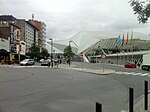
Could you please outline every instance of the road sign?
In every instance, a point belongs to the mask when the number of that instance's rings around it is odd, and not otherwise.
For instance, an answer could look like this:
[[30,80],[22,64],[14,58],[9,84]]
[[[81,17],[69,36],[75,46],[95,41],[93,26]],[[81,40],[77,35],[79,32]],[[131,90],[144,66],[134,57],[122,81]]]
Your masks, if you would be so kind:
[[107,55],[103,54],[102,53],[101,58],[105,59],[107,57],[105,56]]

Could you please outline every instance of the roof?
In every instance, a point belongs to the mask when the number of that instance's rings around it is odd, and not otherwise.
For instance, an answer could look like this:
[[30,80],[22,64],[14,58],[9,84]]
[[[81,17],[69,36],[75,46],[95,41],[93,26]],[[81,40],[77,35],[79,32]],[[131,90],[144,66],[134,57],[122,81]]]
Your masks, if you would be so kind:
[[0,15],[0,21],[16,21],[17,19],[11,15]]
[[33,25],[33,24],[28,21],[25,22],[27,23],[33,27],[34,29],[39,30],[38,28]]
[[22,23],[23,22],[28,24],[34,28],[34,29],[38,30],[40,30],[36,28],[33,24],[28,21],[27,21],[24,19],[17,19],[17,21]]
[[15,24],[11,24],[13,23],[10,24],[18,28],[18,29],[22,29],[20,27]]
[[[64,40],[60,40],[54,41],[54,46],[63,51],[65,47],[69,45],[69,41],[73,41],[70,44],[74,52],[78,54],[82,52],[83,52],[88,49],[92,46],[103,40],[105,40],[102,42],[106,41],[108,41],[106,42],[110,44],[109,45],[113,44],[111,42],[111,40],[113,40],[115,44],[115,39],[120,35],[122,39],[123,35],[124,35],[125,40],[127,36],[127,34],[127,33],[121,32],[109,32],[93,31],[86,31],[84,32],[80,32],[69,39]],[[131,38],[131,35],[133,35],[133,39],[142,40],[150,40],[149,36],[141,33],[135,32],[130,32],[129,34],[128,32],[128,37]]]

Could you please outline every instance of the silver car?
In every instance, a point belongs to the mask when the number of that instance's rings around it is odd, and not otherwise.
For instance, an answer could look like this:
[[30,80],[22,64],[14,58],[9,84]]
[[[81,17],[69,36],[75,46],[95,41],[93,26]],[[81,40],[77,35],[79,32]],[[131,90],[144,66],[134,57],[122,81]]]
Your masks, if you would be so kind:
[[30,65],[34,65],[35,63],[34,59],[26,59],[20,62],[21,67],[23,65],[27,65],[25,66]]
[[49,66],[49,65],[51,62],[51,60],[49,59],[42,61],[41,66]]

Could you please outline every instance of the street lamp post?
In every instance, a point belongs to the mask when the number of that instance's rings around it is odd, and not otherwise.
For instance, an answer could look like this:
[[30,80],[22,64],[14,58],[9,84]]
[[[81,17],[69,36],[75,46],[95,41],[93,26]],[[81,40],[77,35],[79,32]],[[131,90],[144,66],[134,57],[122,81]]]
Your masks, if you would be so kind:
[[76,46],[77,48],[78,46],[74,41],[69,41],[69,46],[71,42],[73,42]]
[[69,56],[68,63],[70,67],[70,57],[71,47],[70,43],[73,41],[69,41]]
[[51,41],[51,66],[53,69],[53,39],[51,38],[48,39]]
[[70,40],[69,43],[69,59],[68,62],[70,67],[71,61],[70,57],[71,47],[71,42],[73,42],[78,48],[78,46],[75,42]]
[[53,59],[57,58],[55,56],[55,50],[53,50]]

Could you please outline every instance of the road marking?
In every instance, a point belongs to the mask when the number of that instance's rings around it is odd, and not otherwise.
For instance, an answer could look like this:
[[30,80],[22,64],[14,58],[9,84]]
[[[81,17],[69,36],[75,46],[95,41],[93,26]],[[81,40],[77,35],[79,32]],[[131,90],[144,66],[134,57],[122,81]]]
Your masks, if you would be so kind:
[[150,74],[146,73],[141,75],[139,76],[146,76]]
[[126,75],[130,75],[132,73],[126,72],[122,72]]
[[119,71],[114,73],[118,74],[122,74],[124,73],[120,71],[119,73]]
[[136,72],[132,73],[131,75],[135,75],[135,76],[143,74],[141,73],[134,73]]
[[128,75],[139,76],[143,76],[141,77],[145,76],[149,76],[150,78],[150,74],[148,73],[142,73],[130,72],[128,72],[118,71],[114,73],[119,74]]

